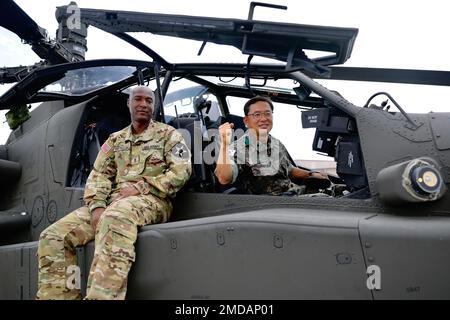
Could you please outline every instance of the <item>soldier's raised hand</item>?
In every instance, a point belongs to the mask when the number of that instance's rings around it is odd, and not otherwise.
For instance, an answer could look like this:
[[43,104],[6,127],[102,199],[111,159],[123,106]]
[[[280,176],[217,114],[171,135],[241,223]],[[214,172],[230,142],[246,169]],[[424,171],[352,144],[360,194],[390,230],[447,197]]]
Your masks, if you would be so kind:
[[230,145],[232,137],[233,132],[232,129],[234,128],[234,124],[233,123],[225,122],[225,123],[219,126],[219,132],[221,143],[225,143],[226,145]]

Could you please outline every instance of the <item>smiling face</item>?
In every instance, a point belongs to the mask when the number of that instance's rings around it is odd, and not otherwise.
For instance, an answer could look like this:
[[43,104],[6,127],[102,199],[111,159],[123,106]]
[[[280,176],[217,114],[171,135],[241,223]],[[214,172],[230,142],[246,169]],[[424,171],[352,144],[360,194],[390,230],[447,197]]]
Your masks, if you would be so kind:
[[258,101],[252,104],[251,103],[248,113],[244,118],[244,122],[246,126],[250,129],[254,130],[258,134],[261,132],[270,132],[273,126],[273,120],[272,111],[270,106],[268,102],[264,101]]
[[152,115],[154,107],[154,95],[150,88],[144,86],[140,86],[135,88],[131,91],[128,103],[130,110],[131,119],[133,123],[145,124],[150,122]]

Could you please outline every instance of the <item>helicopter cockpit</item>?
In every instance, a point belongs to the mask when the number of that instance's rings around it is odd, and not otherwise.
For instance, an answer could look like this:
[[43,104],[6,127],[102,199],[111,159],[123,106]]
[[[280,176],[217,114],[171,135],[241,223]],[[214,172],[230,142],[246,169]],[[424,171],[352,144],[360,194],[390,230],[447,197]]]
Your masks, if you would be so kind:
[[[235,123],[234,139],[238,139],[245,131],[242,107],[246,99],[253,94],[270,95],[275,102],[278,133],[282,134],[286,119],[295,118],[292,129],[284,133],[291,149],[296,155],[295,149],[299,147],[307,148],[312,146],[313,150],[327,156],[330,162],[335,163],[336,169],[330,176],[332,184],[325,186],[314,186],[318,183],[311,179],[305,183],[310,185],[309,194],[319,193],[335,197],[356,195],[360,198],[368,197],[368,192],[355,192],[368,186],[364,170],[364,166],[359,145],[356,124],[353,118],[326,103],[318,96],[313,96],[301,102],[293,89],[257,86],[250,92],[245,86],[223,82],[219,78],[214,91],[203,82],[203,85],[184,79],[179,81],[176,89],[169,90],[164,99],[164,117],[163,121],[181,132],[192,152],[193,174],[184,191],[221,193],[248,194],[239,181],[230,186],[222,186],[215,180],[214,171],[218,152],[218,127],[225,122]],[[83,187],[98,150],[109,134],[122,128],[129,124],[129,114],[126,106],[127,90],[113,93],[109,97],[97,98],[89,101],[80,122],[71,157],[71,162],[67,187]],[[308,138],[301,134],[302,124],[304,128],[315,128],[315,135],[307,134]],[[348,160],[348,153],[352,153],[353,159]],[[291,157],[293,165],[298,166],[297,162]],[[306,181],[295,181],[302,184]],[[208,81],[214,81],[209,76]]]

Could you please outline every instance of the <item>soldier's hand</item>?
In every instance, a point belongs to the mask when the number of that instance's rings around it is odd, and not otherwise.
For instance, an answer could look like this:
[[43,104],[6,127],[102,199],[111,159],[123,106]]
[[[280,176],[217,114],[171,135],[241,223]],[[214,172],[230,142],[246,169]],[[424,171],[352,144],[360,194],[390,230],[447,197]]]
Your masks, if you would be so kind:
[[127,197],[132,196],[140,195],[140,191],[136,188],[134,186],[130,186],[128,187],[127,187],[120,189],[119,195],[117,197],[114,201],[116,201]]
[[232,129],[234,128],[234,124],[232,123],[227,122],[219,126],[219,133],[222,144],[223,142],[225,145],[229,145],[231,143],[232,135]]
[[96,229],[100,218],[103,213],[105,210],[105,208],[104,208],[98,207],[100,208],[96,208],[92,211],[91,220],[91,225],[95,232]]

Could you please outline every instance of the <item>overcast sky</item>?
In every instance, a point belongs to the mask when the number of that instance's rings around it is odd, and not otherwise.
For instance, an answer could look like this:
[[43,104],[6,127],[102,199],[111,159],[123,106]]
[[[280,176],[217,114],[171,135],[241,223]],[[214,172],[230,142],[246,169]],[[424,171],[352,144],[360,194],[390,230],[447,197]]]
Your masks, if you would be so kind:
[[[438,0],[418,1],[404,1],[382,0],[375,1],[325,0],[303,1],[295,0],[273,1],[269,3],[288,5],[288,11],[260,8],[255,9],[254,19],[307,24],[359,28],[351,59],[344,65],[348,66],[443,70],[450,71],[450,43],[449,39],[450,21],[445,1]],[[378,91],[389,91],[407,112],[450,111],[450,87],[415,86],[394,84],[326,81],[327,87],[338,91],[349,100],[358,105],[363,105],[371,94]],[[159,1],[139,0],[127,1],[105,0],[78,0],[77,5],[86,8],[98,8],[173,14],[198,15],[216,17],[246,19],[250,1],[244,0],[171,0]],[[103,32],[90,27],[88,31],[88,46],[87,59],[114,58],[147,59],[144,54]],[[27,45],[21,44],[20,38],[0,27],[0,67],[32,64],[40,60]],[[65,5],[70,1],[52,0],[40,1],[18,0],[15,2],[31,16],[38,24],[49,32],[49,36],[54,38],[57,24],[54,14],[56,6]],[[170,62],[181,61],[189,62],[198,61],[196,55],[200,44],[193,45],[183,42],[176,46],[167,42],[163,37],[147,36],[138,36]],[[228,49],[208,43],[200,60],[226,62],[227,52],[235,53],[236,49]],[[5,143],[10,131],[5,123],[4,112],[0,112],[0,144]],[[11,86],[0,85],[0,94]]]

